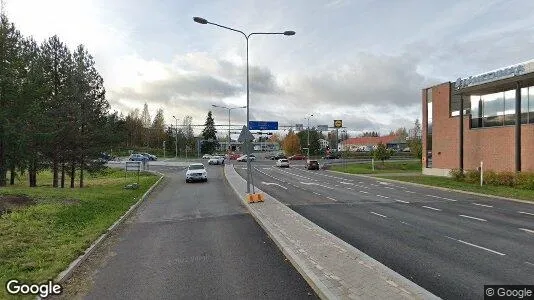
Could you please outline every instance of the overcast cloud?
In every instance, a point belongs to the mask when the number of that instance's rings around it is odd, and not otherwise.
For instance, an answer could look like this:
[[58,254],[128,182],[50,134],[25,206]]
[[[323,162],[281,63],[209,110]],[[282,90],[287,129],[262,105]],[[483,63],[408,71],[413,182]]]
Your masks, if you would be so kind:
[[[416,118],[421,118],[421,88],[502,67],[531,59],[534,42],[534,1],[472,0],[466,1],[324,0],[266,1],[241,0],[157,1],[7,0],[7,15],[25,35],[32,35],[39,41],[56,34],[73,49],[82,42],[94,56],[99,70],[103,76],[112,109],[127,113],[136,108],[141,109],[146,101],[153,116],[158,108],[164,108],[167,124],[173,123],[172,116],[192,115],[194,124],[203,124],[208,110],[213,110],[216,124],[227,124],[227,110],[215,109],[211,105],[246,106],[245,38],[237,33],[213,26],[193,23],[192,16],[201,16],[213,22],[248,32],[261,32],[295,30],[296,36],[271,35],[250,37],[250,120],[276,120],[282,125],[306,124],[305,116],[312,114],[311,125],[332,125],[334,119],[342,119],[349,132],[376,130],[386,133],[400,126],[410,126]],[[246,109],[232,110],[232,123],[245,124]]]

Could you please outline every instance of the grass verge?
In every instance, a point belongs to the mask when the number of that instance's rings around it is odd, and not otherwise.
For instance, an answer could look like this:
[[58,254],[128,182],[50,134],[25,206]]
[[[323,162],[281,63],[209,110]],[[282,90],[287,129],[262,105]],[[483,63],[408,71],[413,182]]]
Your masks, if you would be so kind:
[[[135,182],[137,178],[130,174],[125,178],[122,170],[109,169],[103,174],[92,176],[86,176],[86,188],[62,189],[44,185],[32,188],[21,182],[13,186],[0,188],[0,197],[26,196],[34,200],[30,206],[15,208],[10,212],[0,216],[0,283],[1,287],[0,298],[3,299],[8,297],[5,287],[6,282],[11,279],[17,279],[26,283],[39,283],[52,280],[62,271],[123,214],[157,181],[158,176],[148,173],[142,173],[139,180],[140,188],[136,190],[125,190],[124,185]],[[51,177],[49,172],[44,172],[38,175],[38,183],[49,183]]]
[[[503,186],[485,185],[481,187],[480,185],[463,182],[458,182],[451,178],[432,176],[383,176],[383,178],[409,182],[454,189],[459,190],[484,194],[532,201],[534,202],[534,191]],[[375,177],[381,177],[380,175]]]
[[351,163],[346,165],[346,167],[341,165],[334,165],[330,167],[331,170],[354,174],[370,174],[393,173],[412,173],[421,172],[422,168],[420,161],[410,161],[404,162],[386,161],[385,163],[379,162],[375,162],[375,170],[373,171],[371,163]]

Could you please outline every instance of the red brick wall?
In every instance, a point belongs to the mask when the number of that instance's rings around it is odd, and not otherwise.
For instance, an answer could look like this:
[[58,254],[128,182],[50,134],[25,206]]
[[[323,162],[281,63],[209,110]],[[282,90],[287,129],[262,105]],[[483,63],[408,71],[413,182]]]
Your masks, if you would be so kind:
[[[483,160],[485,170],[510,171],[515,171],[515,126],[474,129],[469,129],[469,119],[467,115],[464,119],[464,169],[476,169]],[[433,168],[446,169],[459,168],[459,117],[450,117],[450,99],[450,83],[444,83],[433,87],[433,142],[432,146]],[[534,124],[522,125],[522,171],[534,171]],[[423,157],[426,152],[426,88],[422,92],[423,124]]]

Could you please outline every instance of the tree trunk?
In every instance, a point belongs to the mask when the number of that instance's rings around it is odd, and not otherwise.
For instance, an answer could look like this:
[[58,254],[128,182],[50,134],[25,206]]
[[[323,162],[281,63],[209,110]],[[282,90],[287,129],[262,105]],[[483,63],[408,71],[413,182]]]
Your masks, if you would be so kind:
[[[6,166],[5,147],[5,142],[3,138],[1,138],[0,141],[0,187],[5,186],[6,186],[7,182],[6,181],[7,170]],[[2,134],[2,131],[1,133],[2,128],[0,128],[0,138]]]
[[75,186],[75,163],[74,160],[71,164],[70,177],[70,188],[74,188]]
[[14,166],[10,168],[10,185],[14,185],[15,181],[16,171],[15,173],[15,168]]
[[35,159],[34,159],[30,162],[29,171],[29,179],[30,187],[36,187],[36,179],[37,167],[37,163]]
[[61,166],[61,188],[64,188],[65,184],[65,163],[62,163]]
[[83,169],[84,164],[83,157],[80,162],[80,176],[79,187],[82,188],[83,188],[84,184],[83,182],[84,178],[84,167]]
[[58,187],[58,178],[59,180],[58,171],[58,163],[57,158],[54,157],[53,161],[53,165],[52,169],[53,173],[53,187]]

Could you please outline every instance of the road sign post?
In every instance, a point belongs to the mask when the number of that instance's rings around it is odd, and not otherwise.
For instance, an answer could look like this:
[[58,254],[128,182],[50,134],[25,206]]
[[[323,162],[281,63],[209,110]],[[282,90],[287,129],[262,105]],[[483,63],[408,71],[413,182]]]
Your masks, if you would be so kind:
[[[250,147],[252,146],[246,144],[251,144],[251,143],[254,139],[254,137],[250,131],[247,127],[248,126],[243,126],[242,130],[238,138],[238,142],[239,142],[243,143],[245,147]],[[251,150],[252,149],[248,148],[246,149],[247,157],[247,190],[247,194],[250,194],[250,189],[251,183],[252,181],[253,190],[253,194],[254,192],[253,180],[252,176],[250,155]]]

